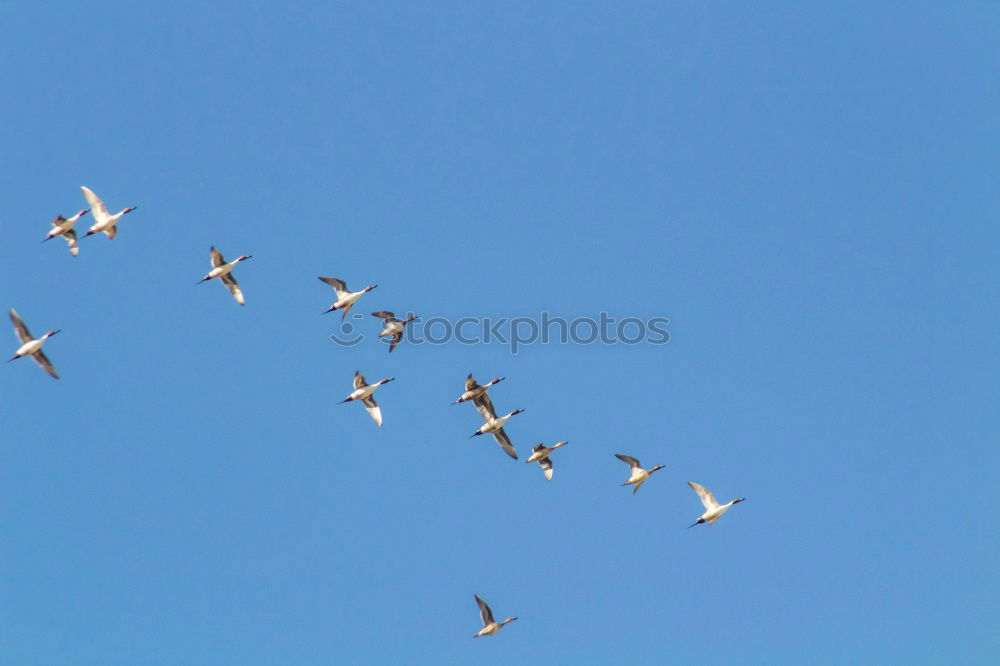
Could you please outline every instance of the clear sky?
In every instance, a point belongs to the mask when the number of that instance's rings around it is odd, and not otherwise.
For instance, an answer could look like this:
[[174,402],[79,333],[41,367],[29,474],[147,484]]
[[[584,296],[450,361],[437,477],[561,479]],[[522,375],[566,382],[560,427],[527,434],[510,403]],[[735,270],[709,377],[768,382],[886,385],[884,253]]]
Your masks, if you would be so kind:
[[[998,284],[998,3],[546,2],[7,2],[0,51],[4,159],[0,307],[16,307],[35,334],[62,329],[45,347],[63,379],[51,380],[28,359],[0,365],[0,662],[13,665],[558,664],[987,664],[1000,653],[998,597]],[[669,345],[527,345],[514,356],[504,344],[401,344],[391,356],[374,338],[380,309],[438,317],[667,317]],[[92,187],[114,211],[135,204],[115,239],[86,238],[74,259],[60,240],[40,245],[52,217],[85,208],[79,185]],[[522,456],[513,463],[489,437],[468,439],[481,422],[471,405],[451,406],[467,375],[507,378],[491,392],[500,412],[523,408],[506,429]],[[339,316],[319,314],[334,301],[320,274],[378,286],[357,307],[367,340],[351,349],[330,342]],[[253,255],[235,270],[248,300],[241,309],[217,282],[197,286],[214,243],[226,256]],[[386,423],[377,429],[358,404],[339,405],[355,372],[398,379],[378,391]],[[703,510],[686,481],[701,482],[723,499],[747,497],[713,526],[685,529]],[[516,621],[495,637],[471,640],[480,625],[473,593]],[[617,451],[665,466],[633,497]],[[523,462],[533,443],[571,441],[554,455],[554,481]]]

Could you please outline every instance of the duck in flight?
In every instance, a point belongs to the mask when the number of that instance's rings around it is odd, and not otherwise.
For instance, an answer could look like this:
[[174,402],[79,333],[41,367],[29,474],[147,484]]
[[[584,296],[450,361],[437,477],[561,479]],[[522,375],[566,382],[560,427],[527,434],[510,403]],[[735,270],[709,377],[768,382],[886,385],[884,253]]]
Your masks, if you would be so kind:
[[642,468],[638,459],[624,454],[615,454],[616,457],[630,466],[630,478],[622,485],[634,485],[633,492],[633,496],[641,486],[649,477],[654,472],[665,467],[662,465],[657,465],[651,469],[647,470]]
[[486,401],[490,400],[486,392],[492,386],[504,380],[506,378],[495,378],[484,385],[479,385],[470,373],[467,378],[465,386],[465,392],[455,401],[451,404],[458,404],[466,401],[473,400],[485,396]]
[[393,312],[385,311],[372,312],[371,315],[385,320],[383,331],[379,334],[379,338],[389,336],[392,338],[389,349],[390,354],[396,346],[402,339],[404,326],[408,323],[418,318],[415,314],[404,320],[400,320],[396,318]]
[[513,416],[526,410],[516,409],[501,417],[497,417],[491,401],[485,393],[474,402],[486,422],[469,437],[473,437],[489,433],[493,435],[497,442],[510,457],[516,460],[518,456],[516,450],[503,428],[506,421]]
[[743,498],[735,498],[727,504],[720,505],[709,490],[699,484],[692,482],[687,483],[698,495],[706,511],[688,528],[704,523],[712,524],[730,508],[735,504],[746,500]]
[[549,456],[554,450],[568,443],[565,441],[560,441],[551,446],[546,446],[540,443],[533,448],[533,452],[525,463],[538,462],[543,470],[545,476],[547,480],[551,481],[553,474],[553,466]]
[[220,279],[230,292],[234,298],[241,306],[245,304],[244,296],[235,278],[231,272],[235,265],[244,260],[251,258],[249,255],[242,255],[229,263],[225,261],[222,254],[213,246],[210,249],[211,263],[213,267],[197,284],[216,278]]
[[356,292],[351,292],[347,287],[345,282],[337,278],[327,277],[320,276],[319,280],[331,286],[335,291],[337,299],[324,314],[331,312],[338,309],[343,310],[342,315],[342,321],[343,321],[353,305],[364,294],[378,286],[379,285],[369,285],[360,291]]
[[517,617],[507,617],[504,621],[499,623],[495,621],[491,610],[484,600],[477,595],[473,595],[479,607],[481,619],[484,626],[480,631],[473,635],[473,638],[478,637],[496,634],[503,626],[518,619]]
[[340,404],[352,401],[360,400],[371,417],[379,427],[383,424],[380,407],[372,395],[377,388],[382,385],[391,382],[395,378],[385,378],[371,385],[367,384],[363,375],[357,370],[354,377],[354,390]]
[[116,225],[122,216],[136,209],[136,206],[128,207],[113,215],[109,213],[104,203],[95,193],[85,186],[80,186],[91,208],[92,215],[95,221],[88,231],[84,234],[84,238],[96,233],[104,232],[110,239],[114,239],[117,233]]
[[50,337],[60,332],[59,330],[51,330],[38,339],[34,338],[16,311],[11,307],[9,314],[14,326],[15,333],[21,345],[8,362],[27,356],[32,356],[36,363],[46,371],[52,377],[59,380],[59,376],[48,358],[42,350],[43,343]]
[[53,228],[42,242],[49,240],[57,236],[62,236],[67,242],[71,255],[77,256],[79,252],[76,233],[72,228],[79,218],[89,212],[89,208],[80,211],[75,215],[67,219],[61,215],[53,219],[51,223]]

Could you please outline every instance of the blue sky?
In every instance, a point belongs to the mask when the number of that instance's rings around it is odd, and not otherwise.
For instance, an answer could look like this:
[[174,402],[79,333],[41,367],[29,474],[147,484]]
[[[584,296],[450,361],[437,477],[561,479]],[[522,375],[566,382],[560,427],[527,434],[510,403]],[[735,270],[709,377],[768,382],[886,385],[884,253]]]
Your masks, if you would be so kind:
[[[0,306],[17,308],[34,333],[61,328],[45,349],[64,378],[55,382],[25,359],[1,367],[0,661],[12,664],[578,664],[698,662],[736,664],[989,663],[996,657],[998,534],[989,510],[997,499],[997,225],[997,3],[414,3],[19,3],[4,10],[4,242],[0,247]],[[401,345],[391,356],[372,338],[352,349],[333,345],[332,293],[318,275],[378,286],[357,307],[456,319],[463,316],[668,317],[669,345],[530,345],[514,356],[504,345]],[[566,440],[549,484],[536,466],[509,460],[489,438],[468,439],[480,419],[469,405],[450,406],[467,375],[508,378],[491,392],[499,411],[524,408],[507,429],[523,460],[534,443]],[[137,204],[115,239],[86,238],[74,259],[59,240],[41,245],[50,218],[85,207],[79,185],[92,187],[114,210]],[[236,271],[248,303],[240,309],[219,284],[193,285],[207,270],[210,244],[228,256],[254,255]],[[355,372],[398,380],[378,390],[386,425],[377,429],[358,405],[339,405]],[[686,528],[702,510],[688,480],[743,502],[712,527]],[[616,451],[665,466],[633,497]],[[474,592],[517,622],[481,641]]]

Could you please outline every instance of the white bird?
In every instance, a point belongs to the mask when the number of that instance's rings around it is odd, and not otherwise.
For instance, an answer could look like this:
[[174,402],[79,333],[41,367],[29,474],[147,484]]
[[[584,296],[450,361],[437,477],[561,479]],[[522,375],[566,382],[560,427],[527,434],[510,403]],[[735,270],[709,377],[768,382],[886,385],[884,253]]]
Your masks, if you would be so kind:
[[630,466],[630,477],[623,485],[627,486],[634,483],[633,496],[641,486],[649,477],[654,472],[665,467],[662,465],[657,465],[649,470],[643,469],[638,459],[624,454],[615,454],[616,457]]
[[404,326],[408,323],[418,318],[417,316],[411,316],[405,320],[400,320],[395,318],[394,313],[387,311],[372,312],[371,315],[385,320],[384,328],[378,337],[391,336],[392,338],[389,349],[390,354],[396,346],[402,340]]
[[51,330],[38,339],[33,338],[28,329],[15,310],[11,307],[9,314],[14,326],[15,334],[22,344],[7,362],[26,356],[32,356],[36,363],[41,367],[52,377],[58,380],[59,376],[48,358],[42,350],[43,343],[50,337],[60,332],[59,330]]
[[698,495],[706,511],[688,528],[704,523],[712,524],[733,505],[740,502],[745,501],[745,498],[736,498],[724,505],[720,505],[714,497],[712,493],[704,487],[694,482],[688,482],[688,484]]
[[359,371],[356,371],[354,378],[354,390],[340,404],[358,400],[362,401],[367,411],[378,426],[382,426],[382,419],[380,407],[375,400],[372,395],[377,388],[382,385],[392,381],[396,378],[385,378],[373,384],[369,385]]
[[531,455],[525,463],[538,462],[543,470],[545,476],[547,480],[551,481],[553,474],[553,466],[549,456],[554,450],[568,443],[565,441],[560,441],[549,447],[541,443],[535,446]]
[[135,206],[125,208],[115,215],[111,215],[108,211],[104,203],[95,193],[85,186],[80,187],[91,207],[91,211],[95,222],[84,235],[84,237],[101,232],[105,233],[110,239],[114,239],[117,233],[116,224],[122,216],[138,208]]
[[235,299],[241,306],[245,304],[244,297],[240,288],[235,278],[231,272],[235,265],[244,260],[251,258],[249,255],[243,255],[230,262],[225,262],[222,254],[213,246],[210,249],[211,263],[213,267],[211,271],[204,276],[196,285],[214,278],[219,278],[231,293]]
[[521,413],[526,410],[516,409],[501,417],[497,417],[492,408],[492,403],[487,404],[481,400],[486,395],[484,394],[477,400],[476,404],[486,422],[475,432],[470,437],[491,433],[498,443],[509,456],[516,460],[518,457],[517,452],[503,428],[506,421],[514,415]]
[[479,385],[470,373],[467,378],[465,386],[466,390],[457,400],[452,403],[453,405],[485,396],[485,401],[489,402],[491,409],[493,404],[489,400],[487,389],[505,379],[504,377],[496,378],[484,385]]
[[363,290],[356,292],[351,292],[347,287],[345,282],[336,278],[320,276],[318,279],[334,288],[337,296],[337,300],[324,314],[340,309],[343,309],[342,318],[343,321],[353,305],[362,295],[377,287],[379,285],[368,285]]
[[473,635],[473,638],[483,636],[496,634],[504,625],[518,619],[517,617],[507,617],[504,621],[499,623],[495,621],[491,610],[484,600],[477,595],[473,595],[479,607],[481,619],[484,626],[480,631]]
[[79,218],[89,212],[89,208],[80,211],[75,215],[67,219],[60,215],[53,219],[51,223],[53,228],[42,242],[49,240],[57,236],[62,236],[66,239],[70,252],[73,256],[77,256],[79,252],[76,233],[72,228]]

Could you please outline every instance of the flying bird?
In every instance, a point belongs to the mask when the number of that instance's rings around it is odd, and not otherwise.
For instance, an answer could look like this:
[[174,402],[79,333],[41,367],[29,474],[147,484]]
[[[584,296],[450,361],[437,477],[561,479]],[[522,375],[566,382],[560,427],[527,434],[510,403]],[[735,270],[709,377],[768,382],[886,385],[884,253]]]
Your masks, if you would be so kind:
[[649,477],[654,472],[665,467],[662,465],[657,465],[649,470],[643,469],[638,459],[624,454],[615,454],[616,457],[630,466],[630,477],[623,485],[628,486],[634,483],[633,496],[641,486]]
[[383,330],[378,337],[391,336],[392,338],[389,349],[390,354],[396,346],[402,339],[404,326],[408,323],[418,318],[417,316],[411,316],[405,320],[396,319],[394,313],[387,311],[372,312],[371,315],[382,319],[385,321]]
[[538,462],[543,470],[545,476],[547,480],[551,481],[553,474],[553,466],[549,456],[554,450],[568,443],[565,441],[560,441],[549,447],[541,443],[535,446],[531,455],[526,461],[526,463]]
[[396,378],[385,378],[373,384],[369,385],[359,371],[356,371],[354,378],[354,390],[340,404],[352,401],[360,400],[369,414],[379,427],[382,425],[382,417],[380,407],[372,395],[377,388],[382,385],[392,381]]
[[516,450],[503,428],[506,421],[514,415],[521,413],[526,410],[516,409],[501,417],[497,417],[492,407],[492,403],[478,402],[477,406],[486,422],[479,429],[469,437],[473,437],[489,433],[493,435],[497,442],[510,457],[516,460],[518,457]]
[[688,528],[704,523],[712,524],[720,517],[731,507],[735,504],[746,500],[743,498],[736,498],[724,505],[720,505],[709,490],[699,484],[692,482],[687,483],[698,495],[706,511]]
[[195,284],[198,284],[216,278],[220,279],[230,292],[234,298],[241,306],[245,305],[243,293],[231,271],[241,261],[251,258],[249,255],[242,255],[230,262],[225,262],[223,255],[213,246],[210,249],[211,264],[214,268]]
[[117,233],[116,225],[122,216],[138,208],[135,206],[125,208],[115,215],[111,215],[108,211],[104,203],[95,193],[85,186],[80,187],[91,207],[91,211],[95,222],[83,236],[86,237],[96,233],[104,232],[110,239],[114,239]]
[[318,279],[334,288],[338,299],[323,314],[331,312],[335,310],[342,309],[342,321],[343,321],[353,305],[364,294],[378,286],[379,285],[369,285],[360,291],[356,292],[351,292],[347,287],[345,282],[337,278],[327,277],[320,277]]
[[473,635],[473,638],[483,636],[496,634],[504,625],[518,619],[517,617],[507,617],[504,621],[499,623],[495,621],[491,610],[484,600],[477,595],[473,595],[479,607],[481,619],[484,626],[480,631]]
[[59,380],[59,376],[48,358],[42,350],[43,343],[50,337],[60,332],[59,330],[51,330],[38,339],[34,338],[16,311],[11,307],[9,314],[14,326],[15,333],[21,345],[7,362],[31,355],[36,363],[46,371],[52,377]]
[[494,379],[484,385],[479,385],[470,373],[467,378],[465,386],[465,392],[455,401],[451,404],[457,404],[482,397],[484,397],[484,402],[488,403],[492,410],[492,404],[489,400],[487,389],[505,379],[504,377]]
[[62,236],[67,242],[71,255],[77,256],[79,251],[76,232],[72,228],[79,218],[89,212],[89,208],[80,211],[75,215],[67,219],[61,215],[53,219],[51,223],[53,228],[42,242],[49,240],[57,236]]

